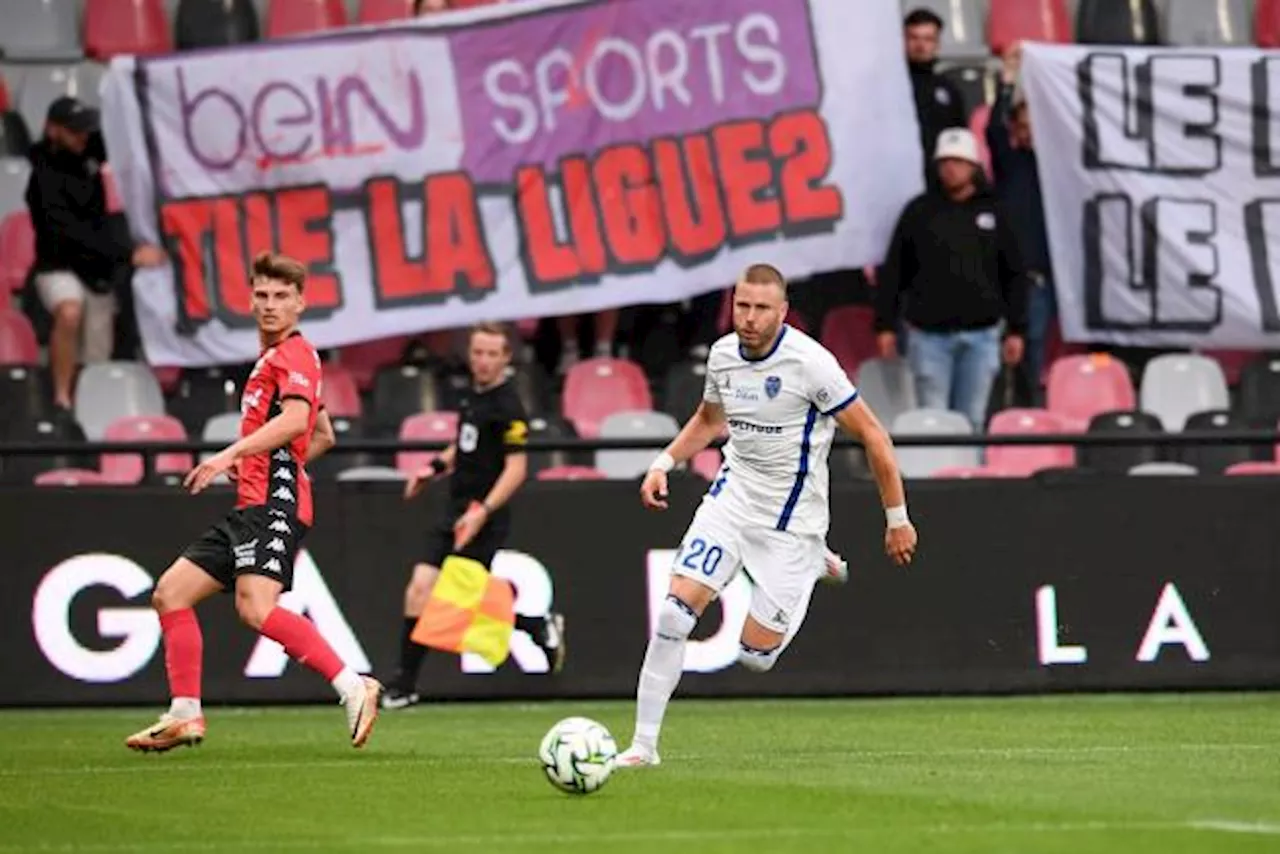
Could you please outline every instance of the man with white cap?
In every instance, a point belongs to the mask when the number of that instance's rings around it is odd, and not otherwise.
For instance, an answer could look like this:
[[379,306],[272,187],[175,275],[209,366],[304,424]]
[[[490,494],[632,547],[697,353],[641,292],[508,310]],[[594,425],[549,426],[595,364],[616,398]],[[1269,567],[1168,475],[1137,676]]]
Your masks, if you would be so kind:
[[1026,307],[1026,282],[1015,238],[999,204],[982,176],[978,141],[967,128],[948,128],[939,137],[934,156],[940,187],[911,200],[900,216],[879,282],[876,309],[876,324],[880,354],[887,358],[897,354],[896,328],[899,320],[905,321],[908,358],[921,407],[951,409],[966,415],[977,429],[983,427],[989,394],[1001,362],[1016,364],[1022,360]]

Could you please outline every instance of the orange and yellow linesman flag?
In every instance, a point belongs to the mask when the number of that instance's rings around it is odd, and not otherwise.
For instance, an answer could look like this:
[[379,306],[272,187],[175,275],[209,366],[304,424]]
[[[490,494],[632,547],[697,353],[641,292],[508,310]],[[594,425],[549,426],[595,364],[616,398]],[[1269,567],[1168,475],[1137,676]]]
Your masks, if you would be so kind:
[[514,590],[506,580],[492,576],[480,562],[451,554],[446,558],[428,601],[411,635],[415,643],[448,652],[474,652],[496,667],[508,658],[514,622]]

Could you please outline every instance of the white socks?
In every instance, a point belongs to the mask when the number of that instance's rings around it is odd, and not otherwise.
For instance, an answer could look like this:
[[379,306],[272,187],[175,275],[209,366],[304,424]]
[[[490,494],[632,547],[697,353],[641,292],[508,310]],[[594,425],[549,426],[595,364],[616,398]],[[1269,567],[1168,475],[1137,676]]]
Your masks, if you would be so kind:
[[638,684],[636,721],[634,743],[651,751],[655,751],[660,729],[668,703],[682,673],[684,653],[687,639],[697,621],[697,616],[683,603],[669,596],[662,602],[654,634],[650,641],[642,667]]
[[168,715],[174,718],[182,720],[191,720],[202,716],[201,700],[197,698],[183,697],[173,697],[169,708]]
[[349,667],[344,667],[331,682],[340,699],[344,700],[364,690],[364,683],[362,678]]

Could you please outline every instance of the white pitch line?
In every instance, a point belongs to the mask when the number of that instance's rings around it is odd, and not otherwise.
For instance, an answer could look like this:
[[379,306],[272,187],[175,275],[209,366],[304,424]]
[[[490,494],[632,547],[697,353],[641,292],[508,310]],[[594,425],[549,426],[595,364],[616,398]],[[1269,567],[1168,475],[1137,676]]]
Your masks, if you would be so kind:
[[1187,825],[1193,829],[1238,834],[1271,835],[1280,835],[1280,824],[1264,822],[1248,822],[1233,820],[1207,819],[1187,822]]

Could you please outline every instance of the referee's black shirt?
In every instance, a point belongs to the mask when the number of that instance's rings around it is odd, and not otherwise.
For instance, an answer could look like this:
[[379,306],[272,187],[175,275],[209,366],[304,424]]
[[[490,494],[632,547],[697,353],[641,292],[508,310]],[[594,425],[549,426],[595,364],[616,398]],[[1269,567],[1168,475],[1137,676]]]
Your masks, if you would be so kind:
[[471,389],[464,394],[459,410],[459,422],[456,443],[455,469],[450,479],[450,498],[455,508],[462,509],[471,501],[483,501],[500,476],[508,453],[524,453],[528,436],[528,423],[524,408],[511,382],[504,383],[482,391]]

